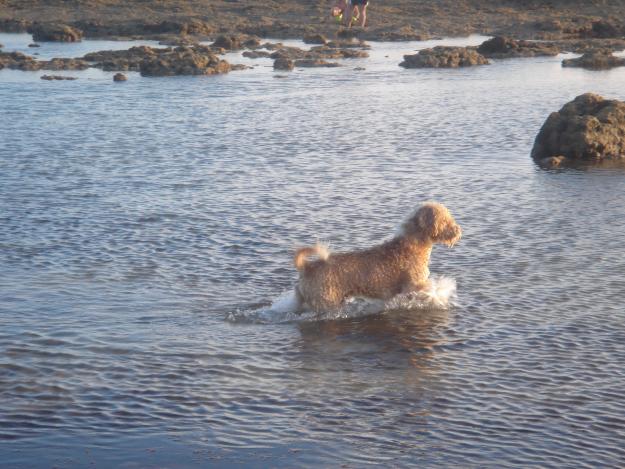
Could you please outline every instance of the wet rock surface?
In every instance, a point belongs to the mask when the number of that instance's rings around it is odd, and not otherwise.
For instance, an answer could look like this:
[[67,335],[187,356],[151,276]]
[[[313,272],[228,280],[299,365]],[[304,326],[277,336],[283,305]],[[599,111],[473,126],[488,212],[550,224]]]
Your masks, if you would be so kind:
[[294,66],[294,61],[287,57],[277,57],[274,61],[273,68],[276,70],[284,70],[288,71],[293,70]]
[[303,37],[303,42],[307,44],[321,44],[321,45],[325,44],[329,41],[328,40],[326,36],[322,34],[308,34]]
[[83,34],[81,30],[75,28],[65,24],[49,23],[36,23],[29,28],[29,31],[32,35],[35,42],[77,42],[82,40]]
[[440,46],[422,50],[418,53],[413,55],[404,55],[404,61],[398,64],[405,68],[454,68],[480,65],[484,65],[489,63],[487,59],[472,48],[458,47],[449,47]]
[[0,68],[5,68],[26,71],[49,70],[83,70],[89,67],[88,63],[80,59],[62,58],[55,58],[48,61],[37,61],[32,57],[19,52],[14,52],[8,53],[4,52],[0,52]]
[[127,81],[127,76],[121,73],[116,73],[113,78],[113,81],[116,82],[123,82]]
[[164,50],[156,49],[141,61],[139,65],[139,70],[142,76],[163,76],[186,75],[209,75],[225,73],[229,72],[232,68],[227,61],[219,59],[212,49],[205,46],[198,45],[191,47],[178,47],[174,49],[168,49]]
[[58,81],[68,80],[69,81],[78,80],[76,79],[78,78],[69,76],[49,75],[44,75],[40,77],[42,80],[51,81],[57,80]]
[[81,59],[90,62],[94,62],[94,67],[102,69],[106,71],[140,71],[140,65],[143,60],[155,57],[163,51],[171,51],[171,48],[159,49],[146,46],[136,46],[126,50],[106,51],[100,51],[86,54]]
[[550,43],[540,42],[536,42],[521,40],[517,40],[501,36],[497,36],[484,42],[477,48],[477,52],[487,58],[499,59],[525,57],[546,56],[556,56],[561,50],[555,45]]
[[535,140],[531,155],[534,160],[540,165],[546,167],[571,166],[578,164],[598,163],[606,161],[625,161],[625,103],[617,100],[608,100],[596,94],[586,93],[565,104],[560,111],[552,113],[547,119],[540,130]]
[[613,55],[611,50],[605,49],[601,49],[597,50],[594,50],[584,53],[581,57],[572,59],[566,59],[562,61],[562,67],[577,67],[592,70],[604,70],[616,67],[625,66],[625,58],[617,57]]
[[312,68],[317,67],[332,68],[342,66],[338,63],[334,62],[329,62],[323,59],[301,59],[295,61],[295,67]]

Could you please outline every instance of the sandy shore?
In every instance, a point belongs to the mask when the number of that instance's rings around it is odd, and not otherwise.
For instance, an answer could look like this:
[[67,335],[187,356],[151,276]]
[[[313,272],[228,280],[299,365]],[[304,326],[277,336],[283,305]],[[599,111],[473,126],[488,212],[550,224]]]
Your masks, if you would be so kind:
[[[333,0],[323,0],[315,2],[299,2],[280,0],[156,0],[149,1],[105,0],[64,1],[22,0],[0,0],[0,31],[26,31],[35,22],[59,22],[82,29],[86,37],[147,37],[187,34],[198,37],[213,37],[222,33],[243,33],[275,38],[300,38],[309,33],[321,33],[331,37],[340,29],[329,15]],[[625,0],[607,1],[596,0],[510,1],[475,0],[453,1],[396,0],[392,2],[371,1],[369,8],[369,26],[364,30],[355,30],[360,38],[372,40],[406,40],[423,39],[438,36],[461,36],[473,33],[510,35],[518,38],[551,39],[622,38],[625,34]]]

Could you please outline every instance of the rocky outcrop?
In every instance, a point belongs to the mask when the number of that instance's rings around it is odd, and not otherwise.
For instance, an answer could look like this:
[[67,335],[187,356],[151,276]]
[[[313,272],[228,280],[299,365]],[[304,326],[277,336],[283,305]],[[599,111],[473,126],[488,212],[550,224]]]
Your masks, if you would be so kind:
[[253,59],[270,57],[270,53],[266,51],[246,51],[241,54],[245,57]]
[[140,71],[142,76],[163,76],[186,75],[210,75],[230,72],[231,68],[230,64],[226,61],[218,58],[209,47],[197,45],[192,47],[178,47],[172,50],[170,49],[163,51],[157,50],[158,54],[151,54],[140,62]]
[[205,75],[209,75],[228,72],[234,68],[227,62],[218,58],[211,47],[196,44],[192,46],[182,46],[174,48],[154,48],[146,46],[133,47],[127,50],[113,51],[102,51],[86,54],[81,60],[93,62],[93,66],[108,71],[140,71],[142,76]]
[[102,69],[106,71],[140,71],[140,64],[144,59],[156,57],[161,51],[171,51],[171,48],[159,49],[146,46],[137,46],[126,50],[108,51],[100,51],[86,54],[81,59],[90,62],[94,62],[94,67]]
[[276,70],[286,70],[288,71],[293,70],[294,66],[294,61],[287,57],[277,57],[274,62],[273,67]]
[[215,39],[212,45],[213,48],[218,49],[222,49],[227,51],[238,50],[246,48],[253,49],[260,47],[261,43],[257,37],[242,35],[221,35]]
[[534,160],[540,165],[546,167],[569,166],[579,164],[596,163],[613,160],[625,160],[625,103],[617,100],[607,100],[596,94],[588,93],[579,96],[565,105],[558,111],[551,114],[541,128],[535,140],[531,155]]
[[611,50],[599,49],[600,50],[595,50],[584,53],[581,57],[573,59],[566,59],[562,61],[562,67],[579,67],[591,70],[604,70],[625,65],[625,58],[620,58],[613,55]]
[[186,36],[188,35],[208,37],[213,35],[217,30],[214,25],[198,19],[188,19],[156,21],[136,20],[112,21],[105,15],[103,19],[78,21],[72,24],[83,31],[86,37],[161,37],[164,35]]
[[462,47],[449,47],[439,46],[429,49],[421,50],[418,54],[410,55],[404,55],[404,61],[398,65],[406,68],[454,68],[489,64],[488,60],[482,55],[473,49]]
[[121,73],[116,73],[113,77],[113,81],[116,82],[123,82],[127,81],[127,76]]
[[41,69],[46,70],[84,70],[90,67],[89,63],[85,61],[80,59],[66,58],[54,58],[49,61],[43,61],[39,62],[41,65]]
[[558,47],[552,44],[543,42],[536,42],[521,40],[516,40],[501,36],[496,36],[484,42],[477,48],[477,52],[487,58],[499,59],[525,57],[546,56],[556,56],[560,51]]
[[40,70],[42,67],[42,63],[37,61],[32,57],[19,52],[13,52],[9,53],[5,52],[0,52],[0,68],[5,68],[17,70],[32,71]]
[[48,23],[36,23],[31,26],[29,30],[33,37],[33,40],[37,42],[80,42],[84,34],[80,30],[64,24]]
[[86,70],[90,65],[86,62],[80,59],[62,58],[54,58],[48,61],[37,61],[32,57],[19,52],[4,53],[0,51],[0,68],[6,68],[25,71],[50,70],[58,71],[59,70]]
[[340,64],[335,62],[329,62],[323,59],[302,59],[294,61],[295,66],[298,67],[309,68],[318,67],[331,68],[336,67],[340,67]]
[[43,80],[51,81],[56,80],[60,80],[58,81],[64,80],[68,80],[72,81],[73,80],[78,80],[76,79],[78,78],[69,76],[49,75],[44,75],[40,77]]
[[303,39],[304,43],[309,44],[320,44],[322,45],[327,43],[328,42],[327,37],[322,34],[317,34],[319,33],[315,34],[309,34],[305,35]]

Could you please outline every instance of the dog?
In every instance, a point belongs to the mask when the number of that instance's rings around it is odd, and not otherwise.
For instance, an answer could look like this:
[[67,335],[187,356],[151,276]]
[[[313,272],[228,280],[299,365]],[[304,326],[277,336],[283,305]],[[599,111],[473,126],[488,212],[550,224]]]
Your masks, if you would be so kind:
[[428,285],[430,255],[434,244],[439,243],[451,247],[461,239],[462,231],[447,208],[442,203],[428,202],[422,205],[402,224],[399,234],[385,243],[366,249],[350,252],[331,254],[327,248],[321,244],[297,249],[294,256],[294,264],[299,273],[299,279],[295,292],[300,309],[306,306],[316,312],[339,310],[346,299],[357,296],[383,300],[387,300],[398,294],[419,291]]

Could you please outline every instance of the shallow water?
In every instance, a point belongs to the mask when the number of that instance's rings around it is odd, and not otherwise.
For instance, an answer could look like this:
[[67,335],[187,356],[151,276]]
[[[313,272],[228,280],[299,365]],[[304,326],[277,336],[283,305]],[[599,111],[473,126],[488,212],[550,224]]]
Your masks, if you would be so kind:
[[[495,61],[491,66],[460,70],[405,70],[397,67],[402,55],[432,43],[376,44],[369,59],[346,61],[343,68],[273,73],[270,61],[256,60],[254,69],[222,76],[145,79],[130,72],[127,84],[112,84],[110,72],[71,72],[79,81],[50,83],[38,79],[42,72],[0,71],[0,449],[2,467],[300,467],[311,466],[528,467],[622,467],[625,463],[625,315],[622,297],[625,259],[621,236],[625,228],[625,171],[617,169],[542,171],[528,157],[535,136],[548,114],[585,91],[625,100],[625,68],[600,73],[560,67],[562,57]],[[382,313],[321,321],[235,321],[271,309],[296,282],[290,256],[294,247],[323,239],[336,251],[371,245],[392,235],[404,216],[420,202],[433,198],[447,205],[463,228],[464,238],[452,249],[435,247],[430,270],[457,283],[455,306],[387,310]],[[78,56],[98,48],[88,43],[53,46]],[[0,35],[6,47],[17,36]],[[453,42],[478,43],[484,38],[475,37]]]

